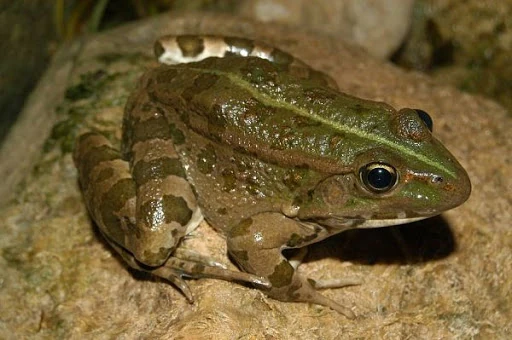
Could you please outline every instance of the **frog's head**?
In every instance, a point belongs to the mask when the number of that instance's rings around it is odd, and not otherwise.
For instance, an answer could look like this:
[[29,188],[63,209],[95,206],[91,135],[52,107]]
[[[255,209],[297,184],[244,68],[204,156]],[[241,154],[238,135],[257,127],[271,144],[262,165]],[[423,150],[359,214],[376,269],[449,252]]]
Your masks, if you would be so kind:
[[471,186],[467,173],[448,150],[431,135],[432,123],[427,114],[421,110],[403,109],[392,114],[386,127],[376,134],[375,141],[366,148],[361,148],[354,156],[347,171],[327,176],[312,190],[308,191],[308,196],[298,210],[298,219],[314,220],[319,223],[339,227],[350,227],[355,226],[364,228],[385,226],[406,223],[433,216],[462,204],[469,197]]

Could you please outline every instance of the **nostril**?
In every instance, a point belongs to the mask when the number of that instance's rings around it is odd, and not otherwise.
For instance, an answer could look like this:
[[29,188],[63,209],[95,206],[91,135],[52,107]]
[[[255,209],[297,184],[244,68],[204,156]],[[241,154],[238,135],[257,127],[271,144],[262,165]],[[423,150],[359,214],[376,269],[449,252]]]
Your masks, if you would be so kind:
[[439,184],[443,183],[444,180],[443,177],[439,176],[433,176],[431,180],[431,182],[435,184]]

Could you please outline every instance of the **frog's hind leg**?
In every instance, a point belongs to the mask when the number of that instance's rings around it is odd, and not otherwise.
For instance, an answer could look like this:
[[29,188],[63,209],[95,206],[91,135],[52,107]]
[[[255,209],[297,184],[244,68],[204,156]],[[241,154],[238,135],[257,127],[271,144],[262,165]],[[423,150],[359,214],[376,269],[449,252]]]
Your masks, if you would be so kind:
[[[119,151],[113,147],[108,139],[99,133],[88,133],[79,137],[73,156],[79,173],[79,180],[89,212],[106,240],[123,259],[132,268],[150,273],[169,281],[179,288],[189,301],[193,301],[192,293],[183,277],[198,278],[208,277],[247,282],[263,287],[269,287],[268,281],[258,276],[242,272],[229,270],[216,261],[190,251],[176,251],[180,239],[176,237],[182,234],[169,229],[155,228],[156,238],[151,235],[144,234],[137,224],[137,183],[132,177],[132,172],[141,171],[137,169],[130,171],[129,163],[123,160]],[[181,233],[187,233],[201,222],[202,216],[198,208],[188,214],[188,219],[183,224]],[[163,247],[157,242],[161,240],[165,241],[169,237],[175,237],[175,245],[171,250],[157,251]],[[156,257],[150,255],[149,259],[157,259],[159,264],[153,265],[153,261],[148,261],[147,253],[159,255]],[[158,188],[154,188],[151,198],[160,198]],[[156,219],[158,221],[159,206],[155,203]],[[139,183],[145,181],[139,174]],[[162,175],[157,170],[153,174]],[[192,191],[189,185],[190,194],[192,196]],[[156,252],[151,248],[156,246]],[[174,211],[179,210],[179,205]]]
[[277,213],[262,213],[242,221],[239,225],[233,228],[228,236],[228,250],[237,263],[246,271],[263,277],[269,280],[272,287],[268,289],[262,289],[267,295],[278,300],[285,301],[307,302],[327,306],[350,318],[354,318],[354,313],[349,309],[326,297],[319,292],[314,281],[301,276],[289,261],[282,254],[282,250],[286,248],[298,248],[314,242],[325,237],[326,230],[312,226],[302,225],[291,219]]

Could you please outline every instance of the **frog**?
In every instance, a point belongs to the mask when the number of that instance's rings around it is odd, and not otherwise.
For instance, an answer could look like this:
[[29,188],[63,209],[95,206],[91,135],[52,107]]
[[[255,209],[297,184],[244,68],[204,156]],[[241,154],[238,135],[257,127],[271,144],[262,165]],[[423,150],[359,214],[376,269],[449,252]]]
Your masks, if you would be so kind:
[[[431,217],[461,205],[470,196],[471,184],[465,169],[432,133],[432,120],[424,110],[409,108],[396,109],[385,103],[360,98],[340,91],[335,80],[279,48],[247,38],[205,35],[171,35],[158,38],[153,52],[160,63],[143,74],[127,101],[123,116],[121,146],[114,145],[101,131],[87,131],[78,137],[73,154],[80,187],[89,213],[104,238],[130,267],[166,280],[178,288],[189,302],[195,301],[186,279],[213,278],[250,284],[273,299],[289,302],[304,302],[328,307],[350,318],[357,316],[351,308],[325,296],[319,289],[327,287],[343,287],[354,283],[342,278],[327,283],[304,276],[298,271],[302,250],[331,236],[352,229],[383,227],[408,223]],[[184,240],[204,219],[225,238],[228,254],[240,270],[234,270],[210,257],[182,246]],[[296,257],[284,256],[283,250],[299,250]]]

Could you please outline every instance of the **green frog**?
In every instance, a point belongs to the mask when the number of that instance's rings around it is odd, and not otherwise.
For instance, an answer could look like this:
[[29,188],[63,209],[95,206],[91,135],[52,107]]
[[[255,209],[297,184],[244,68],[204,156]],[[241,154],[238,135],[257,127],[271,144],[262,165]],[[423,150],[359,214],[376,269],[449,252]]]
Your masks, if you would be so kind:
[[[380,227],[410,222],[433,216],[462,204],[469,196],[471,187],[468,175],[452,154],[431,134],[431,118],[422,110],[406,108],[397,110],[385,103],[365,100],[340,92],[332,78],[307,66],[304,62],[277,48],[242,38],[206,36],[165,36],[155,43],[155,53],[162,65],[146,72],[125,106],[121,147],[117,148],[99,132],[87,132],[79,137],[73,155],[87,207],[103,236],[130,266],[170,281],[192,302],[193,296],[184,278],[206,277],[249,282],[272,298],[283,301],[300,301],[327,306],[351,318],[355,316],[352,310],[322,295],[318,290],[321,284],[300,275],[297,270],[298,261],[283,256],[283,250],[293,248],[299,249],[349,229]],[[229,270],[226,266],[204,255],[180,247],[180,242],[204,219],[226,237],[228,253],[242,271]],[[338,287],[347,283],[339,280]]]

